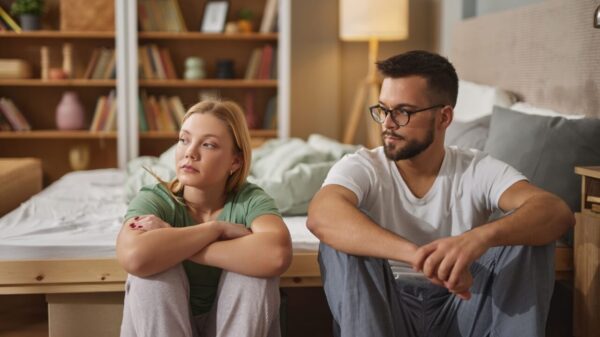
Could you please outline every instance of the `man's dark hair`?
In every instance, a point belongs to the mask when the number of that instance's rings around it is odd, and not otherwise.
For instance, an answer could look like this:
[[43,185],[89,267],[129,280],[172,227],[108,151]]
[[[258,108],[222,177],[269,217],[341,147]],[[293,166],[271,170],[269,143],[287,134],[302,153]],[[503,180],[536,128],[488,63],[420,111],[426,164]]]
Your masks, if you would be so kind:
[[[426,79],[430,93],[444,100],[443,104],[449,104],[455,107],[458,90],[458,77],[453,66],[445,57],[432,53],[426,51],[416,50],[393,56],[385,60],[377,62],[377,68],[384,77],[395,78],[406,77],[415,75],[420,76]],[[430,102],[437,104],[441,102]]]

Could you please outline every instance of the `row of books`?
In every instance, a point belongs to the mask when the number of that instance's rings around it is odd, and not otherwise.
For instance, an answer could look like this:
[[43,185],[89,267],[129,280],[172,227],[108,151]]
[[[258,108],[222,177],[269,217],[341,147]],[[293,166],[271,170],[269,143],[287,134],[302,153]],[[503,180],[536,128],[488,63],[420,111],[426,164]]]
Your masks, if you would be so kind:
[[265,8],[264,9],[261,24],[259,31],[261,33],[266,33],[273,32],[277,31],[277,26],[278,0],[266,0]]
[[14,19],[10,16],[6,10],[4,10],[0,5],[0,31],[8,31],[21,32],[22,30],[21,28]]
[[86,68],[83,78],[86,79],[116,79],[116,56],[115,49],[105,48],[95,48]]
[[117,108],[116,93],[113,89],[108,96],[100,96],[97,101],[92,120],[89,130],[93,132],[108,131],[116,131],[116,120]]
[[267,44],[263,48],[258,47],[253,50],[247,65],[244,79],[273,79],[277,78],[277,48]]
[[1,97],[0,100],[0,131],[27,131],[31,130],[31,126],[27,120],[17,107],[11,99]]
[[187,31],[187,29],[177,0],[138,0],[137,4],[138,8],[138,12],[139,26],[141,31],[160,31],[183,32]]
[[177,74],[169,51],[165,48],[158,48],[158,45],[151,44],[149,45],[140,46],[138,50],[139,78],[144,79],[177,79]]
[[139,121],[139,130],[143,132],[150,131],[177,131],[181,126],[181,122],[185,114],[185,110],[181,100],[178,96],[167,97],[163,95],[157,96],[148,95],[143,92],[139,97],[138,105]]

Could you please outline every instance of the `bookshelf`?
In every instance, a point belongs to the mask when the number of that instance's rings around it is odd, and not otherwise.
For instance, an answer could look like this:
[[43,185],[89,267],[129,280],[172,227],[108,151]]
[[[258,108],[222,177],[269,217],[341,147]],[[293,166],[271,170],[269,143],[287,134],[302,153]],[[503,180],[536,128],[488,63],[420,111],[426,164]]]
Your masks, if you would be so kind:
[[[278,107],[277,125],[275,129],[263,129],[263,123],[255,123],[256,128],[251,128],[251,136],[255,146],[270,138],[287,137],[287,118],[281,118],[280,115],[287,116],[289,110],[285,98],[289,86],[286,81],[289,71],[281,71],[281,64],[277,64],[281,58],[280,48],[286,45],[286,41],[289,37],[289,29],[279,17],[279,31],[259,32],[262,20],[269,0],[230,0],[226,22],[235,21],[240,10],[247,9],[254,13],[253,22],[254,30],[250,33],[206,33],[200,32],[205,1],[180,0],[176,3],[181,9],[181,17],[188,31],[175,32],[143,30],[148,26],[141,23],[142,18],[138,16],[140,29],[137,33],[138,46],[155,45],[159,49],[165,49],[169,51],[178,79],[148,79],[141,76],[137,83],[138,92],[151,96],[178,96],[186,109],[198,101],[199,92],[206,90],[216,90],[222,98],[235,100],[247,112],[247,106],[251,105],[259,120],[264,117],[270,98],[277,96]],[[267,45],[272,45],[277,56],[273,57],[273,69],[277,68],[277,75],[270,78],[246,79],[246,69],[255,49],[262,48]],[[154,131],[138,131],[139,155],[158,155],[174,143],[176,132]],[[185,60],[191,56],[203,58],[206,78],[194,80],[183,79],[185,71]],[[217,79],[216,61],[223,58],[232,59],[234,77],[230,79]],[[279,1],[280,13],[289,6],[289,1]],[[147,13],[150,18],[153,13]]]
[[[0,59],[21,59],[31,65],[32,74],[31,78],[9,79],[0,77],[0,96],[12,100],[31,125],[32,131],[0,131],[0,157],[36,157],[42,159],[45,184],[49,184],[73,169],[68,161],[72,150],[86,148],[90,155],[88,169],[124,166],[127,161],[141,155],[158,155],[176,142],[176,131],[139,131],[137,104],[139,93],[157,96],[178,96],[186,109],[197,102],[200,91],[217,90],[221,97],[237,101],[244,109],[248,94],[252,95],[256,113],[263,115],[272,96],[277,96],[277,126],[273,129],[251,129],[252,145],[257,145],[270,138],[288,138],[289,104],[290,0],[278,0],[279,32],[258,33],[266,4],[272,0],[230,0],[227,21],[233,21],[241,8],[253,11],[254,32],[221,34],[199,32],[206,1],[188,0],[175,0],[180,7],[187,32],[138,31],[137,1],[116,2],[114,31],[60,31],[60,0],[46,0],[47,9],[43,19],[43,30],[18,33],[0,30]],[[177,77],[169,79],[153,79],[138,78],[136,50],[143,45],[154,45],[169,51]],[[55,120],[55,111],[65,91],[75,91],[85,111],[86,124],[83,130],[58,130]],[[245,79],[246,68],[254,50],[268,44],[276,48],[273,69],[277,69],[277,77],[264,79]],[[108,95],[113,89],[123,94],[116,97],[117,111],[117,130],[95,132],[90,130],[99,97]],[[95,49],[115,50],[116,67],[127,70],[118,72],[116,78],[89,79],[85,77]],[[48,46],[51,68],[61,67],[63,45],[72,44],[72,77],[67,79],[42,79],[41,47]],[[185,59],[191,56],[201,57],[205,63],[206,78],[197,80],[184,80]],[[216,79],[216,60],[226,58],[233,60],[234,79]],[[0,4],[6,9],[6,3],[0,0]]]
[[[88,128],[93,116],[95,104],[99,96],[106,95],[116,87],[116,79],[89,80],[82,78],[94,49],[99,48],[115,48],[115,31],[60,31],[60,0],[46,0],[47,9],[43,18],[43,30],[17,32],[7,31],[0,32],[0,59],[21,59],[31,66],[31,74],[30,78],[0,79],[0,97],[8,98],[15,104],[31,126],[32,131],[0,131],[0,157],[36,157],[42,160],[45,184],[51,183],[73,169],[70,159],[75,151],[87,151],[90,157],[86,169],[117,167],[117,132],[90,132]],[[74,92],[83,107],[85,123],[81,130],[59,130],[56,121],[56,109],[66,91]],[[66,79],[42,79],[42,47],[48,47],[49,64],[47,68],[63,68],[63,49],[66,43],[71,46],[71,75]],[[6,10],[6,2],[0,2]]]

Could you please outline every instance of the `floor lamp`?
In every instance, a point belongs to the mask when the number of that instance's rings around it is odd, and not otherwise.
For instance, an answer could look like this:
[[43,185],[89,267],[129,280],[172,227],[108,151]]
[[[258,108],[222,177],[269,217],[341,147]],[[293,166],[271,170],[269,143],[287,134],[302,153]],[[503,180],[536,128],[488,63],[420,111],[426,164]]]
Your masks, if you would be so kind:
[[[408,0],[340,0],[340,38],[344,41],[369,41],[368,68],[367,75],[358,85],[349,120],[344,133],[343,142],[349,144],[353,142],[360,124],[368,114],[366,105],[376,103],[379,96],[379,83],[377,79],[376,65],[379,41],[405,40],[408,36]],[[367,128],[367,147],[374,147],[381,144],[380,127],[369,119],[366,124]]]

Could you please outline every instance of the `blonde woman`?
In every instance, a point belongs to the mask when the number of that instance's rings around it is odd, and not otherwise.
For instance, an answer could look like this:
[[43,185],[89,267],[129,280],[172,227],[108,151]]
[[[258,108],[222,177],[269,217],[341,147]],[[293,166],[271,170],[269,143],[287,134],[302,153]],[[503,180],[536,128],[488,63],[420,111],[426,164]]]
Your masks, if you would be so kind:
[[176,178],[172,181],[144,187],[130,204],[117,240],[117,258],[128,274],[121,336],[279,336],[279,301],[278,276],[286,270],[291,260],[291,242],[289,234],[272,199],[259,187],[246,182],[251,158],[250,138],[243,113],[236,103],[224,101],[203,101],[190,108],[183,120],[176,151]]

